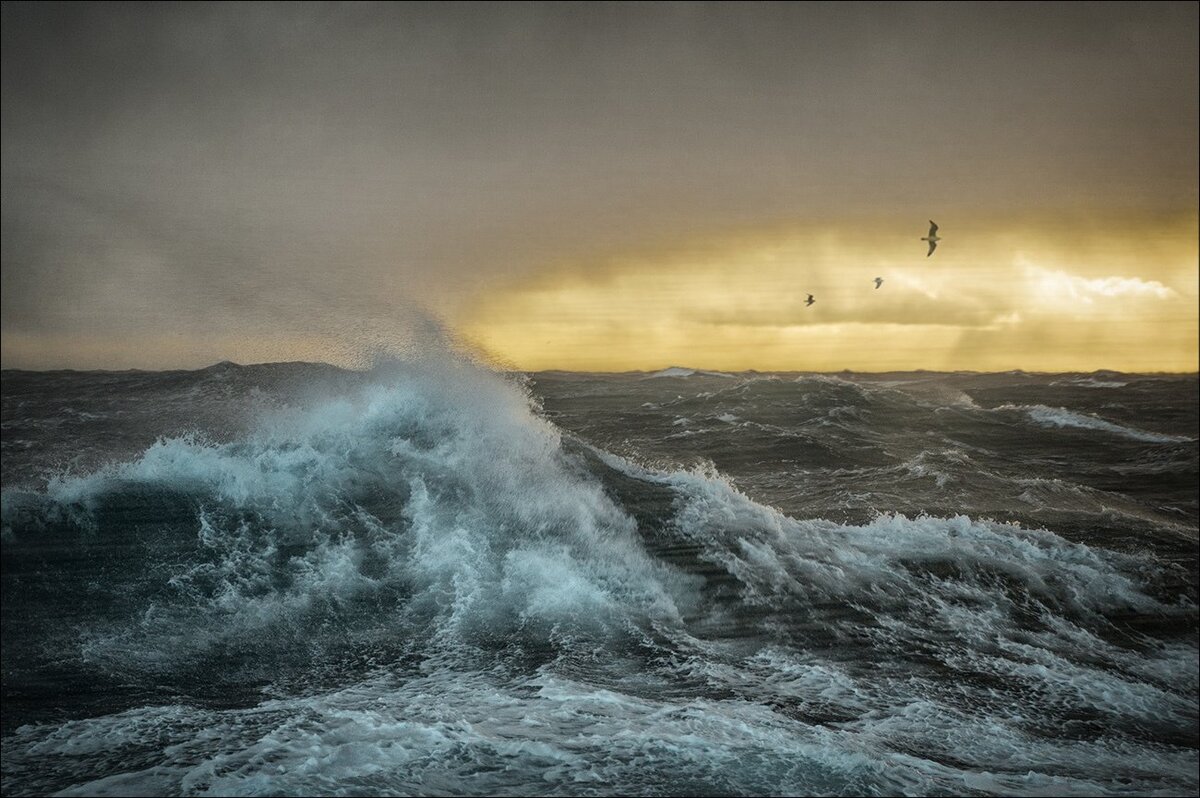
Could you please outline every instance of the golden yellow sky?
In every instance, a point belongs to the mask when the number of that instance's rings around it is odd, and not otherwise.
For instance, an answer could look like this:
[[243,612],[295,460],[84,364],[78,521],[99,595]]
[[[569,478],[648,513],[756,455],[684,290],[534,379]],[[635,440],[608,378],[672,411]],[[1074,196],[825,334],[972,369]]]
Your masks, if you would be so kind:
[[[517,368],[609,371],[658,369],[673,364],[724,370],[889,370],[893,369],[1066,371],[1070,370],[1197,371],[1198,299],[1197,215],[1184,215],[992,222],[939,218],[943,242],[932,257],[925,257],[924,226],[867,219],[733,236],[645,254],[550,265],[537,276],[489,291],[462,311],[460,322],[464,335],[502,362]],[[807,292],[817,297],[813,308],[803,306]],[[877,275],[886,281],[878,291],[871,282]]]
[[[655,370],[675,365],[724,370],[879,370],[1197,371],[1200,328],[1198,214],[1121,215],[990,221],[939,217],[943,241],[933,257],[925,258],[924,223],[860,217],[849,221],[783,225],[736,234],[691,237],[621,255],[582,253],[528,265],[521,277],[493,278],[433,303],[449,332],[502,368],[602,371]],[[264,311],[253,325],[235,317],[210,315],[205,326],[193,321],[103,334],[6,332],[2,340],[6,367],[199,368],[226,357],[241,362],[308,360],[360,367],[371,351],[387,352],[422,333],[391,285],[378,296],[317,307],[299,324]],[[802,303],[810,291],[818,300],[810,309]]]

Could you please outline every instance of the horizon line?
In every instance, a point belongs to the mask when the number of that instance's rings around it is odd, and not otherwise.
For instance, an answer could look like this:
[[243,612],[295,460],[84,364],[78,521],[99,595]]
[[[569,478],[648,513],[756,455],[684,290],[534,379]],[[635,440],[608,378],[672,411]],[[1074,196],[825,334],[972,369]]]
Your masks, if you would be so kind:
[[[904,373],[949,374],[973,374],[986,375],[1019,373],[1035,375],[1082,374],[1101,374],[1192,376],[1200,377],[1200,363],[1195,371],[1129,371],[1105,368],[1085,370],[1041,371],[1016,368],[991,371],[964,369],[943,370],[923,368],[900,368],[881,370],[865,370],[845,368],[836,370],[796,369],[718,369],[671,364],[657,369],[631,369],[620,371],[589,370],[560,368],[526,369],[512,368],[490,370],[503,374],[530,374],[553,373],[608,375],[618,376],[622,375],[655,374],[673,369],[687,370],[699,376],[749,374],[881,374]],[[247,368],[258,366],[291,365],[321,366],[349,372],[368,373],[372,368],[349,368],[322,361],[291,360],[241,363],[226,359],[196,368],[173,367],[163,368],[78,368],[68,367],[43,369],[18,367],[0,367],[0,372],[54,373],[63,372],[92,373],[110,373],[197,372],[224,366]]]

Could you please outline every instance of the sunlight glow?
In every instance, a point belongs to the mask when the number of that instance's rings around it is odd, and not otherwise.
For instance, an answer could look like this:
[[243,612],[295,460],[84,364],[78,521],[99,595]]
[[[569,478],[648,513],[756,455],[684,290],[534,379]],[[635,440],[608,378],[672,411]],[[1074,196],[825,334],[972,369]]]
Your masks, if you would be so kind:
[[[672,364],[718,369],[809,370],[968,369],[1196,371],[1197,365],[1196,220],[1194,216],[1138,224],[1138,238],[1124,238],[1095,223],[1064,231],[1030,225],[989,228],[980,224],[943,224],[945,243],[931,259],[898,231],[886,228],[874,234],[824,228],[690,247],[685,254],[627,257],[589,266],[568,265],[544,270],[541,277],[492,292],[470,309],[460,325],[470,338],[512,368],[616,371],[660,368]],[[803,304],[808,292],[817,298],[811,309]],[[876,275],[885,278],[880,290],[872,284]]]

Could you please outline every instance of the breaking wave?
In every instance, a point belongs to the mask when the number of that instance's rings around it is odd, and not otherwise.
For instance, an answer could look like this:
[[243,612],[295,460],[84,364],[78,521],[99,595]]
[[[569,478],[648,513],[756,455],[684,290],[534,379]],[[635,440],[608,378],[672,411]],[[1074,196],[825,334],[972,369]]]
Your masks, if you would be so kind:
[[1194,439],[1183,436],[1160,434],[1118,424],[1091,414],[1078,413],[1061,407],[1055,408],[1042,405],[1025,406],[1003,405],[998,410],[1022,411],[1038,425],[1053,428],[1073,428],[1100,431],[1142,442],[1165,443],[1187,442]]

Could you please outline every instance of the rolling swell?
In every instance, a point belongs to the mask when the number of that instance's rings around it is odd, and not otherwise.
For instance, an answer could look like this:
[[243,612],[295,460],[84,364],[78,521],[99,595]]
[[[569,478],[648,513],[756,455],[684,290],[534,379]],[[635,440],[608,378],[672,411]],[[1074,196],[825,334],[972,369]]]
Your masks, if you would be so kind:
[[[964,515],[877,514],[859,524],[790,516],[755,501],[715,470],[645,468],[567,433],[537,414],[522,389],[462,363],[417,363],[380,368],[353,391],[270,413],[233,441],[186,435],[160,439],[135,459],[48,481],[45,490],[4,492],[5,731],[4,792],[157,790],[167,794],[279,792],[423,792],[861,793],[865,792],[1171,794],[1196,782],[1196,606],[1170,588],[1170,563],[1071,541],[1043,529]],[[866,443],[863,420],[891,405],[912,413],[910,395],[830,382],[800,385],[817,426]],[[718,388],[740,405],[713,408],[712,426],[747,422],[817,434],[778,416],[796,383]],[[93,689],[56,717],[37,715],[57,686],[38,682],[53,673]],[[957,414],[980,415],[964,403],[919,399]],[[694,419],[709,406],[701,396],[684,410]]]

